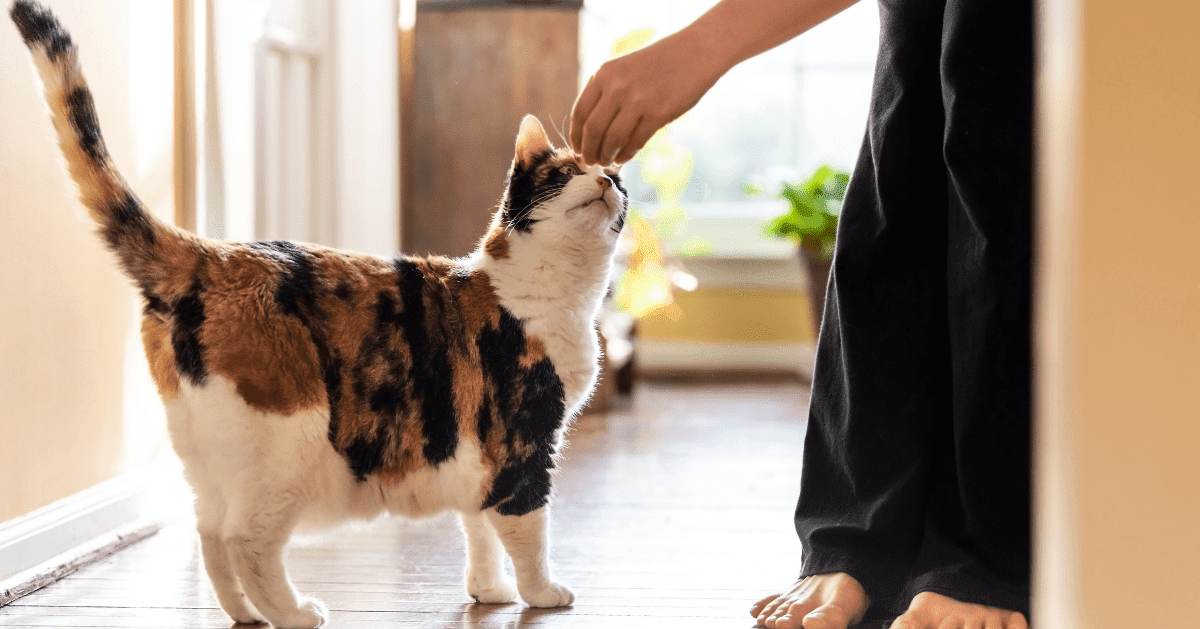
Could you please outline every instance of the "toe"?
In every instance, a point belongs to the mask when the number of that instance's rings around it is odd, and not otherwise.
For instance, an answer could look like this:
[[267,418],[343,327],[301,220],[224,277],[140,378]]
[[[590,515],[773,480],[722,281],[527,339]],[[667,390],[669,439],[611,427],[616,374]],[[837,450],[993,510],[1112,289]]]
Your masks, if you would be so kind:
[[765,597],[760,600],[753,605],[750,612],[750,615],[757,618],[770,603],[780,598],[780,594],[773,594]]
[[[789,618],[788,623],[785,629],[796,629],[802,626],[808,629],[808,616],[817,605],[811,601],[799,601],[790,603],[784,615]],[[818,625],[817,629],[821,629]]]
[[1028,629],[1028,624],[1023,614],[1016,612],[1010,615],[1006,620],[1004,627],[1004,629]]
[[802,629],[802,616],[794,615],[789,613],[785,613],[778,618],[776,625],[776,629]]
[[779,597],[768,603],[760,612],[756,618],[760,626],[766,626],[773,629],[775,620],[779,614],[780,609],[786,602],[786,598]]
[[812,611],[804,617],[804,625],[805,629],[846,629],[849,624],[849,618],[847,613],[839,607],[827,605]]

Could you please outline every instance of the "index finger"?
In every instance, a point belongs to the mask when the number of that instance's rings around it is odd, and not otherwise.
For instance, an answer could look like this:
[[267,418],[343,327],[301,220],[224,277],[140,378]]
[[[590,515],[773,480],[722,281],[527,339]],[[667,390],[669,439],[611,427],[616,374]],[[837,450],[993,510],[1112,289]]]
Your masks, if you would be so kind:
[[579,95],[573,107],[570,126],[569,139],[572,150],[577,154],[582,152],[583,129],[584,124],[591,112],[599,101],[601,92],[593,76]]

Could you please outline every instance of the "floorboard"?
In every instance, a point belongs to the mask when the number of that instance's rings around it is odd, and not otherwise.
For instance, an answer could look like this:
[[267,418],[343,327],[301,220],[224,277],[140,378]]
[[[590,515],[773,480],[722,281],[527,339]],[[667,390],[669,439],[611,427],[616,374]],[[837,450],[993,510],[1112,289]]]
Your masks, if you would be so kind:
[[[799,479],[807,389],[798,383],[647,384],[623,410],[580,418],[572,428],[557,478],[552,518],[552,558],[556,576],[576,590],[576,605],[563,610],[531,610],[522,605],[473,605],[462,585],[464,543],[453,516],[417,521],[387,518],[296,541],[289,547],[286,562],[297,588],[325,600],[331,610],[330,628],[449,627],[512,628],[525,627],[747,629],[755,624],[747,612],[754,600],[793,581],[799,564],[799,548],[790,519]],[[199,559],[198,538],[185,522],[0,609],[0,627],[227,628],[232,623],[218,606]]]

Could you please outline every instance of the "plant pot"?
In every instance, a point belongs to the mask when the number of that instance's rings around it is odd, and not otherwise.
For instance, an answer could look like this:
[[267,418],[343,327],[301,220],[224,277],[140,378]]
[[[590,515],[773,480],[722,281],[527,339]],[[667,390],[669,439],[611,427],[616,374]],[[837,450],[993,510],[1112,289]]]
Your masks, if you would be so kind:
[[809,296],[812,319],[814,342],[818,337],[824,311],[826,291],[832,264],[832,260],[825,260],[807,249],[799,247],[801,261],[807,275]]

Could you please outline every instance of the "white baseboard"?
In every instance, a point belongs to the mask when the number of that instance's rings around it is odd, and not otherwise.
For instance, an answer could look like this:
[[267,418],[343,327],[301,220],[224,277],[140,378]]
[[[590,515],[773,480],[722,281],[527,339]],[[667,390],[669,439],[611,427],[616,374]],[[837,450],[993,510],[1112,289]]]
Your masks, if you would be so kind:
[[70,549],[35,566],[16,573],[0,581],[0,608],[24,596],[53,583],[67,576],[85,566],[105,558],[130,545],[155,534],[161,529],[162,523],[152,519],[143,520],[127,525]]
[[638,338],[636,342],[636,358],[639,369],[681,371],[753,371],[757,370],[776,371],[793,371],[806,379],[811,379],[815,347],[809,343],[717,341],[653,340]]
[[163,497],[164,479],[178,478],[177,465],[166,462],[131,471],[20,517],[0,524],[0,606],[55,580],[81,567],[156,532],[161,522],[178,514],[180,501]]

